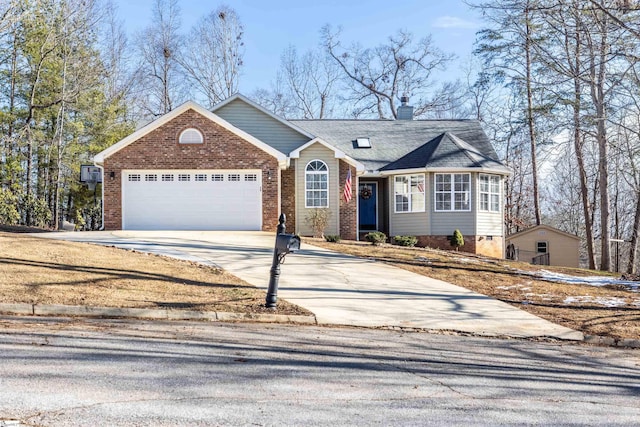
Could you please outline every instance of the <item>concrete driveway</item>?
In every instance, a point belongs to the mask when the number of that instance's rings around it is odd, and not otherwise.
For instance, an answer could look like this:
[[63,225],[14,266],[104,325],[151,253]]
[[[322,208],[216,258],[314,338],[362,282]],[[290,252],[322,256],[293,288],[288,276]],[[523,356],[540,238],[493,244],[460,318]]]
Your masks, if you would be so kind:
[[[534,337],[548,337],[582,340],[581,333],[549,322],[504,303],[439,280],[429,278],[378,262],[358,258],[305,244],[303,239],[302,251],[288,255],[282,267],[278,297],[299,305],[313,312],[320,324],[345,325],[368,327],[404,327],[434,330],[451,330],[493,336]],[[259,288],[267,289],[275,236],[271,233],[257,232],[115,231],[108,232],[42,233],[40,237],[108,245],[190,260],[220,267]]]

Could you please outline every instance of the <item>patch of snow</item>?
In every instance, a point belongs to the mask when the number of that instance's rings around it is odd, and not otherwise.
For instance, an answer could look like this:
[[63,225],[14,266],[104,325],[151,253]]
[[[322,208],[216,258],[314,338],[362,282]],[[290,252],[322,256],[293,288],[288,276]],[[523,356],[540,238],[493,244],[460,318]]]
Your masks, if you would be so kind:
[[[636,292],[640,292],[640,282],[634,281],[628,281],[617,279],[612,277],[594,276],[581,277],[552,272],[545,270],[540,270],[532,273],[537,276],[545,280],[562,283],[575,284],[581,284],[598,287],[610,285],[620,285],[626,287],[630,290]],[[525,274],[532,274],[528,272],[522,272]]]
[[567,297],[564,301],[565,304],[580,303],[592,303],[600,305],[611,308],[624,306],[627,304],[625,298],[611,297],[607,298],[603,297],[581,296]]
[[455,261],[465,264],[463,263],[478,263],[478,260],[461,257],[462,258],[454,258]]
[[496,289],[509,290],[514,289],[518,289],[524,291],[530,291],[531,289],[531,287],[526,286],[523,284],[514,284],[516,285],[504,286],[496,286]]
[[539,297],[543,300],[552,300],[556,297],[554,295],[550,294],[539,294],[531,293],[527,293],[526,292],[525,297],[533,297],[531,296]]

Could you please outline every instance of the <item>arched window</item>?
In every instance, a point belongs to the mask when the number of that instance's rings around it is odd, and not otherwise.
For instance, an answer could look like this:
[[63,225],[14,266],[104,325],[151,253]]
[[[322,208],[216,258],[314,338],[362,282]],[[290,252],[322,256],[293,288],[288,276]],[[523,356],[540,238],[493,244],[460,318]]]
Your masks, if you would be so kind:
[[322,160],[313,160],[308,163],[305,169],[305,206],[308,208],[324,208],[328,207],[328,167]]
[[203,137],[202,133],[198,130],[194,128],[189,128],[184,130],[180,133],[179,140],[179,144],[203,144]]

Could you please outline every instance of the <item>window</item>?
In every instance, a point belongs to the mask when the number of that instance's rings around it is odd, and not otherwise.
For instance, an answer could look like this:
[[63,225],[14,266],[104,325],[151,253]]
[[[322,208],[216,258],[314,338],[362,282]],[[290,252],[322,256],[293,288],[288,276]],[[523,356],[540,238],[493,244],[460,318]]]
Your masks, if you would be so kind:
[[248,182],[256,182],[257,180],[257,174],[247,174],[244,176],[244,180]]
[[395,176],[394,183],[395,208],[395,212],[425,212],[425,177],[422,173],[415,175],[405,175]]
[[212,174],[211,180],[214,181],[224,181],[224,175],[222,174]]
[[190,175],[188,174],[178,174],[178,181],[187,182],[185,181],[190,181]]
[[356,144],[357,148],[371,148],[371,142],[369,138],[357,138],[356,140]]
[[195,177],[195,181],[200,182],[208,181],[207,180],[207,175],[205,174],[196,174]]
[[157,181],[157,175],[155,174],[146,174],[145,177],[145,181],[153,181],[153,182]]
[[317,160],[313,160],[307,164],[305,171],[305,206],[308,208],[321,208],[328,207],[328,167],[323,161]]
[[479,200],[480,204],[479,209],[483,211],[500,212],[500,177],[497,175],[491,175],[479,174]]
[[174,175],[172,174],[162,174],[162,178],[161,176],[162,181],[164,181],[169,182],[174,181]]
[[548,251],[548,245],[546,241],[538,241],[536,244],[536,252],[539,253],[547,253]]
[[229,174],[228,177],[228,181],[240,181],[240,174]]
[[179,139],[179,144],[203,144],[203,137],[202,133],[198,130],[194,128],[184,129],[180,134]]
[[435,174],[435,211],[470,211],[470,174]]
[[134,182],[141,181],[141,175],[139,174],[129,174],[128,177],[128,181]]

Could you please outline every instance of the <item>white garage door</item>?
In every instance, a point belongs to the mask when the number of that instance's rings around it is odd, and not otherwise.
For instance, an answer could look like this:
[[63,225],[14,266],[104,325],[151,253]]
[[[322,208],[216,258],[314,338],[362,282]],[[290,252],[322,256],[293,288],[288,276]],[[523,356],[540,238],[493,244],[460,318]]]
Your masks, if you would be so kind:
[[178,171],[166,170],[123,171],[123,221],[122,228],[130,230],[261,230],[262,221],[261,172],[257,170],[189,170]]

